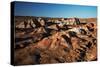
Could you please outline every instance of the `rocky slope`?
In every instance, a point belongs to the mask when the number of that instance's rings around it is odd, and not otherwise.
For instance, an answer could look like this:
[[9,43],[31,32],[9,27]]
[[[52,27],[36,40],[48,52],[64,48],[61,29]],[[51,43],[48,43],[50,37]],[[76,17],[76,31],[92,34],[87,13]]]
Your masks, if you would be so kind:
[[[53,22],[53,21],[48,22],[49,19],[46,19],[42,18],[38,19],[34,17],[15,17],[15,34],[14,55],[14,64],[17,65],[37,64],[43,64],[60,63],[67,63],[74,62],[89,61],[93,61],[97,60],[97,28],[96,24],[91,22],[91,23],[82,24],[74,25],[65,25],[59,26],[59,24]],[[94,23],[94,20],[93,21]]]

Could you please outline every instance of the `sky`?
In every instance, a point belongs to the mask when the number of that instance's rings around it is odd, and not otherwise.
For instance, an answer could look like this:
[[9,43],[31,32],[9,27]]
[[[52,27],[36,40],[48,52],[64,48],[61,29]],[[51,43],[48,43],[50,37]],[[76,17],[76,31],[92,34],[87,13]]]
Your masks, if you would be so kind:
[[55,4],[43,3],[29,2],[15,2],[14,11],[14,15],[17,16],[36,16],[40,17],[38,16],[43,17],[57,17],[70,18],[74,17],[83,18],[96,18],[97,16],[97,7],[95,6],[88,6],[76,5],[62,4]]

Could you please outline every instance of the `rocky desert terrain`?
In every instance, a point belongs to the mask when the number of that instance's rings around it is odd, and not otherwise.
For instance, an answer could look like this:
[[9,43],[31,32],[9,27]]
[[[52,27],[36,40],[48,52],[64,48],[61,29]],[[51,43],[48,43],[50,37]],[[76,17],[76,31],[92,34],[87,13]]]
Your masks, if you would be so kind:
[[97,18],[62,18],[58,18],[42,17],[24,16],[17,16],[13,17],[16,19],[14,21],[15,25],[15,33],[14,37],[15,41],[14,46],[14,65],[21,65],[38,64],[44,64],[61,63],[79,62],[88,61],[96,61],[97,59]]

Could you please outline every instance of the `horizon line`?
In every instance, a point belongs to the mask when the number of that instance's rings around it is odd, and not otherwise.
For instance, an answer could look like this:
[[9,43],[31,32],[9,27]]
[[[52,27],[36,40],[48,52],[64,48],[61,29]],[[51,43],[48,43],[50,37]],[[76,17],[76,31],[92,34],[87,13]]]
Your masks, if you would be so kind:
[[[96,17],[56,17],[44,16],[32,16],[32,15],[29,17],[43,17],[47,18],[45,17],[50,18],[98,18]],[[13,15],[16,16],[25,16],[23,15]],[[27,16],[29,16],[28,14]]]

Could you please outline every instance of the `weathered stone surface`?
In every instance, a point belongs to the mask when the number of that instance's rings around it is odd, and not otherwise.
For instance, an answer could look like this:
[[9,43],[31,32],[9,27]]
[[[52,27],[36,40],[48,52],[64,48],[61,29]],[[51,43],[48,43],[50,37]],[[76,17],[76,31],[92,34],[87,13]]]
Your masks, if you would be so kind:
[[[97,60],[97,30],[95,22],[91,24],[92,20],[90,23],[81,24],[81,22],[80,20],[84,21],[85,19],[72,18],[66,19],[57,18],[51,19],[51,18],[46,21],[45,18],[38,18],[38,19],[35,17],[27,17],[27,19],[22,17],[21,21],[18,17],[14,19],[18,20],[19,21],[16,21],[16,25],[15,39],[14,50],[15,48],[14,59],[15,59],[14,62],[15,65],[32,64],[43,64],[58,63],[75,62],[88,61],[92,61]],[[60,27],[59,23],[63,24]],[[76,19],[78,23],[74,23],[76,22]],[[73,22],[71,23],[69,25],[69,22]],[[94,22],[94,18],[93,21]],[[68,25],[67,23],[68,21]],[[90,22],[90,19],[89,20]]]

